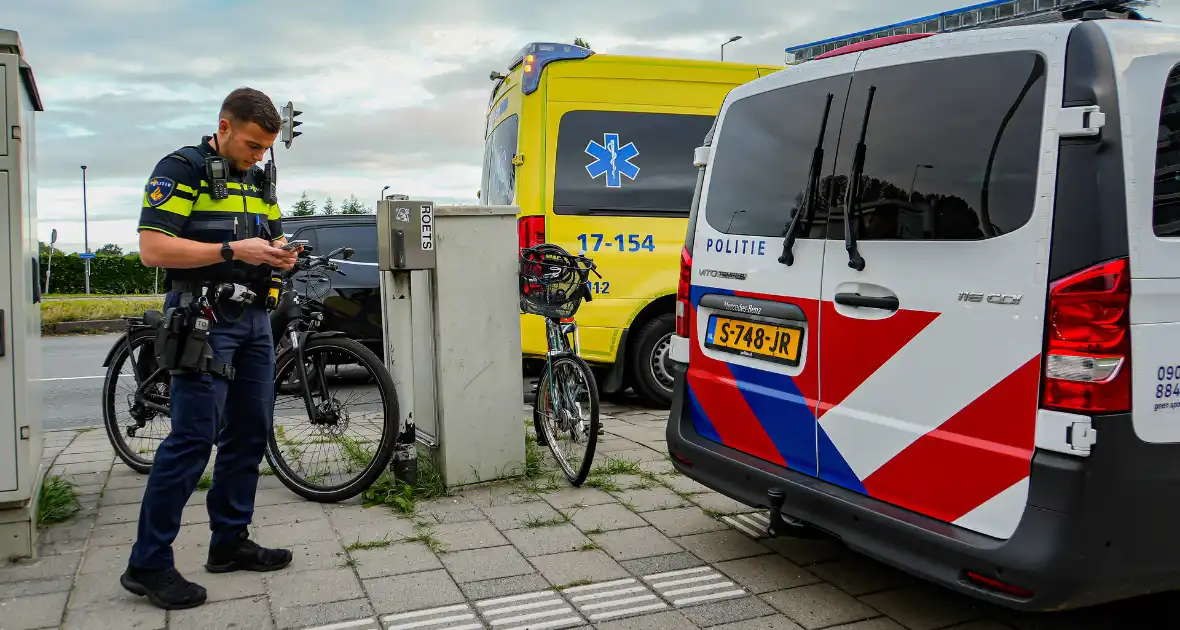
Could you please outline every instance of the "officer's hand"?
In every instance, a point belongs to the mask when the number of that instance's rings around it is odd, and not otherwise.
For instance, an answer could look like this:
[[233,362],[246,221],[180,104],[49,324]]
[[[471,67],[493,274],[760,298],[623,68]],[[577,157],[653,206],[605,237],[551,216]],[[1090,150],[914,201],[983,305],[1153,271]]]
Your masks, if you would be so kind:
[[303,249],[299,247],[293,250],[286,250],[278,249],[279,255],[282,261],[278,264],[272,264],[272,266],[283,270],[289,270],[293,268],[298,256],[298,252]]
[[264,264],[276,267],[290,268],[295,256],[294,252],[287,252],[271,246],[267,240],[260,238],[252,238],[229,243],[234,252],[234,258],[253,265],[259,265]]

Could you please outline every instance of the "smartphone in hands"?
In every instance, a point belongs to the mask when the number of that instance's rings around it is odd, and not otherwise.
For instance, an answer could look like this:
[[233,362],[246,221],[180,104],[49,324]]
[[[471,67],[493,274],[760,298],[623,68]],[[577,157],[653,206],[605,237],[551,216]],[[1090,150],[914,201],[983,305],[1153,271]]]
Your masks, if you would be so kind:
[[308,245],[309,241],[301,239],[297,239],[288,242],[279,248],[286,251],[291,251],[304,246]]

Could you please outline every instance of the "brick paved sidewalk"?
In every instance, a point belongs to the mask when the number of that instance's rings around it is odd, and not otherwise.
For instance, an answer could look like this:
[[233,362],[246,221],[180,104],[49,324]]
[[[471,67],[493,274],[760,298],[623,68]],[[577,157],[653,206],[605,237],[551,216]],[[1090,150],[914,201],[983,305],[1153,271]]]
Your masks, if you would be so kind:
[[124,591],[118,581],[135,534],[138,506],[146,479],[116,461],[102,429],[49,435],[44,456],[54,460],[53,474],[65,475],[77,483],[83,510],[72,520],[41,533],[41,559],[0,566],[0,630],[69,629],[309,628],[407,630],[543,628],[782,630],[837,628],[844,630],[1048,628],[1106,628],[1122,615],[1112,606],[1079,615],[1034,617],[1011,614],[918,581],[851,552],[831,540],[761,539],[766,518],[671,471],[664,441],[665,415],[604,405],[606,431],[595,456],[599,469],[584,488],[574,489],[554,474],[467,489],[417,505],[413,515],[358,504],[324,505],[302,501],[271,476],[262,478],[252,536],[263,544],[293,547],[294,565],[278,573],[211,575],[202,571],[209,535],[202,491],[191,499],[175,549],[179,570],[208,589],[210,602],[196,609],[167,613]]

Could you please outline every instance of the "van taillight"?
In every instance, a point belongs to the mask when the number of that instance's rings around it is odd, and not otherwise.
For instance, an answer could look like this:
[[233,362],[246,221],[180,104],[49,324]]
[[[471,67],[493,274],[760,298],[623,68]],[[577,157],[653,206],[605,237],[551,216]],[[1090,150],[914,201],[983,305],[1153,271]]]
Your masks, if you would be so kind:
[[1123,258],[1096,265],[1051,284],[1046,325],[1046,352],[1042,408],[1088,413],[1126,412],[1131,409],[1131,352],[1129,317],[1130,295],[1129,261]]
[[518,241],[520,249],[530,248],[545,243],[545,233],[544,216],[527,216],[518,219]]
[[676,315],[676,335],[686,338],[690,336],[689,324],[691,313],[689,298],[690,292],[692,259],[687,248],[683,248],[680,263],[680,272],[677,290]]

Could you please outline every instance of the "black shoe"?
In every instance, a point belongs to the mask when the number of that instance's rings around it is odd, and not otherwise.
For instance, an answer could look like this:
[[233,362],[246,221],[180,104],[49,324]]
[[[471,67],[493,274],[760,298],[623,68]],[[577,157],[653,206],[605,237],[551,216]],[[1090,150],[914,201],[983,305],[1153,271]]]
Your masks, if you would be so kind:
[[151,603],[160,608],[167,610],[187,609],[201,605],[206,601],[207,593],[203,587],[187,580],[174,568],[157,571],[148,571],[129,567],[120,577],[120,582],[125,589],[137,595],[146,596]]
[[247,534],[243,532],[238,540],[231,545],[218,549],[211,548],[205,568],[212,573],[224,573],[242,570],[262,572],[279,570],[287,566],[292,562],[293,554],[289,549],[267,549],[248,539]]

